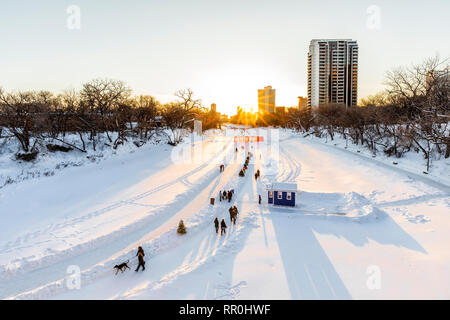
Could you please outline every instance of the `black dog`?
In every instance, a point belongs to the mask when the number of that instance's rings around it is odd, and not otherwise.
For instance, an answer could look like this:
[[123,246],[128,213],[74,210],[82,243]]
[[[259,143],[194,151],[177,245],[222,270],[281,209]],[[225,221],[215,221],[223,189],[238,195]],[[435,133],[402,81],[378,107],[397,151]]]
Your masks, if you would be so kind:
[[127,268],[130,269],[128,265],[129,261],[128,259],[128,261],[123,263],[119,265],[115,265],[114,268],[115,270],[116,268],[116,276],[119,271],[121,271],[123,273]]

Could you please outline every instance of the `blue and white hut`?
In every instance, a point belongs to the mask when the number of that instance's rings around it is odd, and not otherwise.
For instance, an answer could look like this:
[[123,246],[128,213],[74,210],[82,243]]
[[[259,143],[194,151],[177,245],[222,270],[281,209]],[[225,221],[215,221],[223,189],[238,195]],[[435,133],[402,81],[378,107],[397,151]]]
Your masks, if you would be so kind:
[[280,183],[277,182],[267,185],[268,199],[268,204],[270,204],[282,206],[286,206],[295,207],[296,203],[297,187],[297,183]]

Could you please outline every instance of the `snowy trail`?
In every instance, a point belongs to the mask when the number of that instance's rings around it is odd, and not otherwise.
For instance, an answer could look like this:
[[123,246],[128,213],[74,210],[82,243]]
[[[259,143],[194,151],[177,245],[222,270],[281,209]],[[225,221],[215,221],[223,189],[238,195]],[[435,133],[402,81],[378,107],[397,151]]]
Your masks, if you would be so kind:
[[[124,201],[119,201],[114,204],[90,214],[57,224],[61,231],[63,240],[65,245],[68,237],[74,237],[81,244],[56,251],[51,255],[46,255],[34,261],[25,260],[25,265],[11,271],[2,273],[0,278],[8,278],[0,282],[0,298],[35,287],[40,283],[44,284],[67,275],[66,270],[68,265],[76,265],[82,268],[87,268],[97,261],[108,257],[129,244],[137,240],[148,232],[165,224],[165,222],[175,215],[189,202],[199,204],[191,199],[194,195],[217,181],[217,165],[214,159],[222,157],[224,151],[230,150],[230,145],[215,147],[211,153],[209,142],[205,141],[203,151],[208,154],[204,162],[191,170],[192,166],[187,166],[181,171],[168,167],[168,172],[162,171],[151,177],[157,182],[166,181],[165,177],[172,177],[174,171],[183,173],[184,169],[189,171],[185,174],[178,176],[172,181],[138,194]],[[172,191],[178,194],[172,201],[160,202],[159,207],[154,207],[136,202],[164,190],[169,186],[185,181],[195,175],[199,175],[189,190],[181,188]],[[126,225],[120,224],[117,231],[109,229],[105,235],[99,235],[99,227],[94,224],[98,215],[103,217],[98,221],[98,225],[110,222],[104,219],[112,219],[116,216],[123,217],[124,207],[131,209],[134,215],[140,209],[143,213],[143,217],[137,220],[125,221]],[[3,250],[0,255],[5,261],[8,256],[13,257],[27,249],[21,242],[16,240],[13,245],[9,244]],[[72,228],[75,223],[85,233],[93,230],[90,240],[83,238],[81,233],[65,235],[63,234]],[[34,245],[28,247],[35,252],[39,245],[37,235],[47,236],[48,229],[41,232],[34,232]],[[112,212],[113,216],[102,216],[113,209],[119,209]],[[148,188],[148,183],[140,183],[144,188]],[[142,190],[141,186],[135,186],[136,191]],[[45,245],[50,241],[45,239],[41,242]],[[59,244],[53,239],[53,247]],[[141,209],[133,205],[143,205]],[[58,231],[54,227],[52,235]],[[24,240],[29,240],[30,236],[26,236]],[[84,222],[85,227],[79,222]],[[160,200],[165,198],[158,196]]]
[[[237,176],[243,160],[227,165],[224,173],[212,172],[210,177],[205,177],[206,168],[197,172],[197,178],[183,177],[175,186],[181,196],[175,200],[165,198],[165,205],[159,209],[169,214],[158,216],[144,227],[133,231],[124,230],[124,235],[79,256],[70,257],[52,265],[26,273],[23,278],[8,278],[0,282],[3,297],[17,298],[88,299],[382,299],[411,299],[450,299],[450,254],[447,247],[450,242],[450,198],[446,186],[360,156],[309,140],[285,134],[280,141],[278,170],[276,176],[264,176],[267,169],[257,150],[244,179]],[[296,210],[266,206],[265,184],[274,178],[281,182],[296,181],[301,189]],[[147,254],[147,270],[139,273],[131,271],[115,276],[111,268],[115,263],[130,260],[131,268],[135,267],[135,248],[142,244]],[[231,204],[236,204],[240,212],[237,225],[229,224],[228,202],[217,202],[215,206],[209,206],[209,198],[217,196],[219,190],[235,188],[236,193]],[[80,290],[67,290],[63,273],[69,264],[81,265],[82,273],[82,286]],[[370,215],[364,220],[349,217],[350,212],[359,212],[362,206],[373,206],[380,215]],[[140,205],[148,211],[165,191],[152,193],[147,201],[135,200],[134,212]],[[215,235],[212,222],[215,216],[225,219],[228,227],[226,236]],[[376,289],[368,287],[369,267],[380,270],[381,286]],[[184,219],[189,233],[184,236],[175,235],[179,219]],[[42,281],[22,286],[13,280],[28,281],[34,277],[42,277]],[[263,179],[255,181],[253,175],[256,168],[261,169]],[[263,195],[263,205],[257,203],[258,193]],[[343,216],[326,214],[343,210]]]
[[[197,215],[198,210],[208,202],[209,198],[217,195],[220,190],[235,188],[235,183],[238,179],[237,174],[241,166],[243,160],[231,165],[227,166],[224,173],[221,174],[215,179],[198,195],[194,198],[171,219],[126,248],[116,253],[104,261],[99,263],[91,269],[86,270],[87,278],[94,274],[94,280],[105,277],[105,280],[110,281],[117,278],[111,272],[112,261],[116,260],[121,261],[128,259],[132,260],[137,246],[143,245],[149,257],[156,256],[155,262],[162,251],[163,257],[166,250],[171,248],[175,245],[180,244],[181,237],[177,236],[175,232],[179,219],[185,219]],[[51,296],[58,292],[64,292],[65,288],[59,284],[65,283],[61,279],[58,283],[54,283],[37,289],[37,291],[18,296],[15,298],[29,298],[33,297],[46,298]],[[205,222],[205,218],[200,214],[200,224],[197,229],[189,225],[189,221],[186,223],[187,227],[192,229],[193,236],[198,238],[198,232],[209,233],[213,219],[211,215]],[[227,219],[228,207],[236,201],[236,199],[231,203],[224,201],[214,208],[221,218]],[[209,205],[201,212],[209,216]],[[167,282],[167,277],[172,278],[170,274],[162,277],[162,282]],[[229,237],[225,237],[225,241],[221,245],[226,245]],[[195,262],[189,266],[190,269],[195,267]],[[181,272],[176,270],[171,274],[178,274]],[[151,266],[155,263],[152,257]],[[107,265],[106,269],[102,267],[105,263]],[[183,241],[183,246],[188,245]],[[86,298],[86,294],[83,294],[83,298]],[[99,282],[104,283],[102,278]],[[166,262],[161,265],[168,265]],[[101,296],[100,292],[96,294]],[[94,299],[95,295],[90,298]]]
[[[145,273],[139,274],[132,273],[108,277],[95,282],[82,294],[84,298],[91,299],[131,299],[135,298],[156,299],[161,299],[161,291],[167,294],[168,290],[174,298],[214,299],[229,298],[229,291],[236,290],[245,283],[238,284],[236,288],[228,288],[227,283],[221,283],[214,285],[208,284],[208,277],[201,276],[210,266],[233,254],[237,253],[252,226],[253,219],[248,217],[245,209],[246,203],[253,203],[255,199],[253,176],[255,167],[251,163],[246,178],[239,178],[237,174],[241,167],[239,163],[227,167],[221,177],[221,181],[215,188],[215,193],[222,189],[235,188],[236,195],[231,203],[226,202],[220,203],[214,209],[216,215],[211,215],[209,219],[194,231],[190,231],[188,226],[188,232],[192,233],[174,250],[165,251],[160,254],[150,257],[149,268]],[[218,216],[219,220],[224,218],[228,226],[226,235],[222,236],[214,234],[212,221],[214,216]],[[232,225],[229,221],[228,207],[233,204],[237,205],[241,213],[239,216],[237,225]],[[190,287],[185,282],[198,286],[205,286],[205,291],[202,296],[187,292]],[[63,294],[58,296],[57,299],[75,299],[80,298],[80,292],[72,291],[67,291]],[[217,273],[220,278],[228,278],[231,270],[225,268]],[[142,242],[155,238],[153,234],[149,234]],[[117,282],[121,285],[117,286],[111,284]],[[130,247],[136,249],[137,243]],[[179,285],[180,280],[184,285]],[[191,281],[193,275],[195,280]]]

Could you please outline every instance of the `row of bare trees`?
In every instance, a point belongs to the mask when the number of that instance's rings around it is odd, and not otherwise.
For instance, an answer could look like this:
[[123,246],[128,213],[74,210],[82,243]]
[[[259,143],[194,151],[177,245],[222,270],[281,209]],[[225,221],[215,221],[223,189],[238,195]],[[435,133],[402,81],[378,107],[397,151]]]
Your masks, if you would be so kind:
[[406,152],[412,150],[422,153],[426,161],[427,172],[430,167],[430,160],[435,155],[450,158],[450,86],[449,67],[447,61],[436,57],[425,60],[422,64],[399,68],[386,73],[386,90],[376,95],[363,99],[360,107],[349,107],[334,104],[324,105],[312,110],[306,109],[300,110],[292,109],[287,113],[284,124],[305,133],[312,133],[318,136],[325,136],[332,140],[338,135],[344,138],[347,143],[366,146],[375,154],[380,150],[390,156],[400,157]]
[[[96,151],[100,136],[105,137],[106,145],[116,148],[132,137],[134,142],[144,143],[157,134],[166,134],[171,144],[176,145],[182,140],[181,132],[189,126],[190,120],[208,118],[210,122],[209,126],[213,127],[218,124],[203,107],[200,100],[194,98],[194,94],[191,89],[180,90],[175,93],[177,101],[165,104],[159,103],[154,97],[146,95],[132,96],[130,88],[122,81],[107,79],[95,79],[83,85],[79,92],[72,90],[56,95],[46,91],[34,92],[7,92],[0,88],[0,139],[16,138],[19,143],[22,153],[37,153],[40,146],[49,141],[55,141],[64,147],[86,152],[89,144]],[[75,143],[72,139],[66,139],[69,134],[79,136]]]

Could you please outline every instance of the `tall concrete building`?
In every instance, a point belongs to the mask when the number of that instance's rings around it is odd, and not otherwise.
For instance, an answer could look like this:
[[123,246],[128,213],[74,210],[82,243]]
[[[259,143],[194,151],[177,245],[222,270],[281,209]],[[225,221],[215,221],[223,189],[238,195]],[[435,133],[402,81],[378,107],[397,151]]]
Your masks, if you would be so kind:
[[274,88],[273,90],[271,86],[267,86],[263,89],[259,89],[258,92],[258,111],[260,114],[267,113],[275,113],[275,101],[276,91]]
[[357,100],[358,57],[358,47],[357,42],[349,39],[313,39],[310,44],[308,56],[308,107],[317,107],[325,104],[332,103],[344,104],[347,106],[357,106]]

